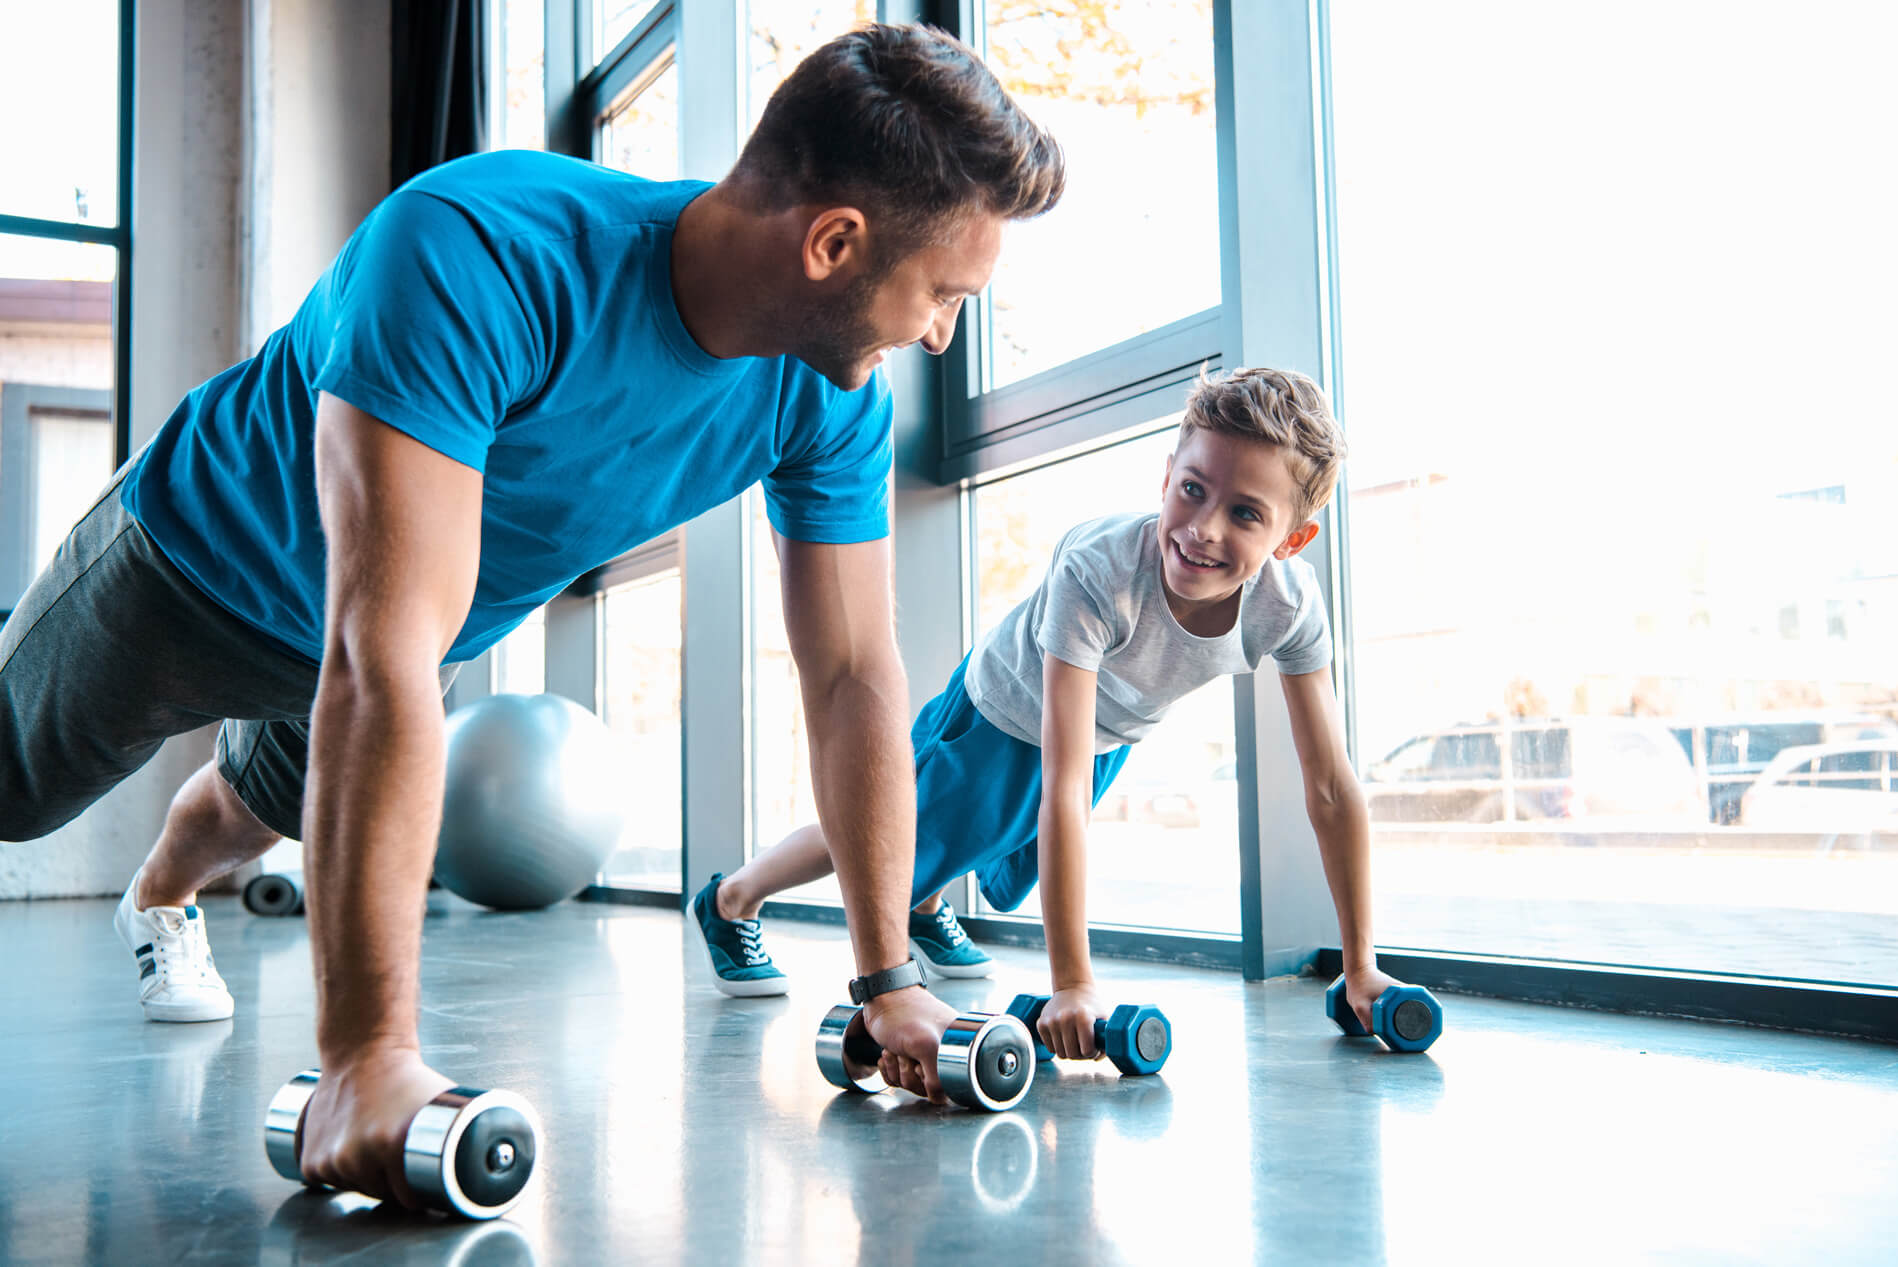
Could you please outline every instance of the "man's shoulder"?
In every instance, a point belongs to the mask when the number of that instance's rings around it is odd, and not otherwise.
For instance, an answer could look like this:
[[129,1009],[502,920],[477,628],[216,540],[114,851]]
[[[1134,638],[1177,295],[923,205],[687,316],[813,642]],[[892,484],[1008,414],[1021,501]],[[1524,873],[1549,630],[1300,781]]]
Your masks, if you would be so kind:
[[437,165],[402,185],[399,195],[427,195],[458,208],[497,239],[526,235],[557,239],[579,237],[595,229],[653,224],[671,227],[683,207],[710,186],[704,181],[653,181],[569,156],[524,150],[506,150],[473,155]]

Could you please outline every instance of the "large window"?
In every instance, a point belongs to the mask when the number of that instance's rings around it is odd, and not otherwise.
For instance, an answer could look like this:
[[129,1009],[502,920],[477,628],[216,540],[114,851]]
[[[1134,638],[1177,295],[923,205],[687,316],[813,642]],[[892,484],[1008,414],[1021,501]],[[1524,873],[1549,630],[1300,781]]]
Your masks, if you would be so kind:
[[8,121],[0,140],[0,214],[73,224],[115,226],[119,216],[119,191],[117,67],[119,0],[73,0],[57,5],[10,4],[0,10],[0,117]]
[[1898,89],[1886,66],[1898,19],[1881,6],[1807,6],[1792,23],[1772,8],[1619,2],[1586,7],[1454,2],[1331,5],[1338,237],[1346,405],[1358,744],[1376,827],[1377,937],[1388,945],[1873,983],[1898,983],[1898,805],[1886,777],[1898,737],[1898,443],[1887,382],[1898,274],[1889,147]]
[[634,809],[619,848],[606,865],[601,882],[654,890],[679,891],[681,880],[682,809],[681,790],[681,711],[682,583],[677,566],[607,590],[602,599],[602,697],[604,721],[625,741],[631,763],[629,782]]
[[102,489],[123,453],[121,389],[127,355],[119,315],[129,239],[124,181],[129,136],[121,137],[120,5],[117,0],[79,0],[56,8],[13,5],[0,12],[0,116],[13,122],[0,130],[0,617],[9,611]]
[[999,80],[1035,119],[1054,133],[1067,155],[1067,191],[1053,213],[1012,226],[984,307],[987,317],[976,387],[994,389],[1220,304],[1220,283],[1211,0],[1108,0],[1101,2],[1030,3],[1025,0],[986,0],[986,55]]
[[[1088,834],[1088,914],[1090,922],[1154,926],[1200,931],[1237,932],[1241,926],[1232,687],[1222,678],[1177,701],[1159,727],[1136,746],[1094,813]],[[1167,457],[1172,453],[1177,430],[1168,430],[983,486],[973,492],[978,622],[984,632],[1039,587],[1058,543],[1072,527],[1106,514],[1158,511]],[[1039,916],[1039,889],[1018,913]]]

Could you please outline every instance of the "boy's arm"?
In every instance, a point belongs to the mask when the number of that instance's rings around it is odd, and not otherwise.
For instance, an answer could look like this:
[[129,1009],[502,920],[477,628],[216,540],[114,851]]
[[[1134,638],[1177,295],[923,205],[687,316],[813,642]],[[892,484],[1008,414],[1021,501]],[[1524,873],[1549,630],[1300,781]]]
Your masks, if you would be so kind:
[[1085,912],[1086,834],[1091,814],[1097,673],[1071,665],[1050,654],[1044,656],[1043,711],[1041,728],[1042,776],[1038,850],[1043,919],[1054,992],[1038,1023],[1042,1039],[1058,1057],[1096,1058],[1092,1023],[1102,1013],[1094,993]]
[[1367,1030],[1370,1024],[1370,1005],[1385,988],[1398,982],[1377,970],[1371,928],[1370,835],[1367,805],[1348,757],[1329,668],[1303,674],[1281,675],[1294,741],[1302,769],[1308,815],[1315,832],[1339,923],[1348,1000]]

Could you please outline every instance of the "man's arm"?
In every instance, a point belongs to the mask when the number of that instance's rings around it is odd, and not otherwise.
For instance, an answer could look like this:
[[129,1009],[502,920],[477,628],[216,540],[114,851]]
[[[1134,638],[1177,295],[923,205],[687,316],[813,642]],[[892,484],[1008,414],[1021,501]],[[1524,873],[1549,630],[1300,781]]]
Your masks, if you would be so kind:
[[[799,675],[809,735],[814,789],[819,818],[842,892],[859,975],[898,966],[909,958],[907,918],[914,881],[915,793],[913,758],[909,740],[907,682],[894,637],[890,542],[886,540],[842,545],[805,543],[779,537],[785,627]],[[915,986],[873,998],[865,1012],[872,1034],[886,1049],[885,1076],[914,1092],[941,1098],[934,1062],[939,1040],[954,1012]]]
[[1348,1000],[1368,1030],[1370,1023],[1370,1003],[1395,980],[1378,971],[1372,941],[1369,817],[1363,794],[1350,763],[1328,668],[1304,674],[1280,675],[1295,745],[1302,767],[1308,815],[1317,838],[1340,929]]
[[316,481],[327,552],[325,652],[312,717],[304,816],[309,916],[317,994],[317,1039],[325,1073],[304,1124],[304,1176],[411,1203],[401,1175],[401,1142],[414,1111],[451,1082],[427,1069],[420,1059],[417,1026],[421,913],[442,810],[444,745],[439,666],[469,610],[478,569],[482,476],[336,398],[322,395],[316,422]]
[[1086,840],[1092,805],[1097,674],[1045,654],[1041,735],[1042,789],[1038,823],[1038,848],[1043,920],[1054,993],[1039,1022],[1042,1039],[1059,1057],[1072,1059],[1096,1057],[1092,1023],[1101,1013],[1091,969],[1086,914]]

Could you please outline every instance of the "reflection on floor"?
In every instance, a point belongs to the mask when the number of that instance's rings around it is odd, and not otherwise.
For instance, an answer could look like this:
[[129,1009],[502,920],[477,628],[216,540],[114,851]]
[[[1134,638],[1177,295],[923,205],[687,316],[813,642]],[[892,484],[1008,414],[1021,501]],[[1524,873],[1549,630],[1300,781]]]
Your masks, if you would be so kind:
[[[234,1022],[162,1027],[138,1019],[133,966],[110,932],[111,902],[0,903],[0,1263],[315,1262],[347,1257],[379,1263],[912,1263],[972,1257],[1014,1263],[1888,1262],[1898,1229],[1898,1047],[1700,1024],[1656,1021],[1447,997],[1448,1033],[1427,1056],[1396,1056],[1328,1029],[1316,980],[1245,985],[1227,976],[1104,961],[1096,965],[1110,999],[1158,1002],[1173,1018],[1177,1050],[1159,1079],[1120,1079],[1106,1066],[1047,1066],[1020,1110],[1000,1115],[833,1093],[815,1069],[811,1037],[850,971],[841,929],[778,923],[769,943],[797,985],[788,999],[729,1001],[711,990],[696,946],[671,912],[587,904],[522,915],[488,915],[441,897],[426,929],[424,1044],[429,1061],[465,1083],[513,1088],[536,1102],[546,1122],[544,1168],[527,1200],[504,1222],[469,1226],[378,1211],[357,1198],[301,1194],[267,1169],[261,1145],[262,1109],[277,1085],[312,1058],[307,940],[301,922],[251,919],[228,899],[207,903],[215,949],[240,1006]],[[999,949],[997,978],[942,986],[957,1005],[997,1007],[1046,978],[1033,953]]]

